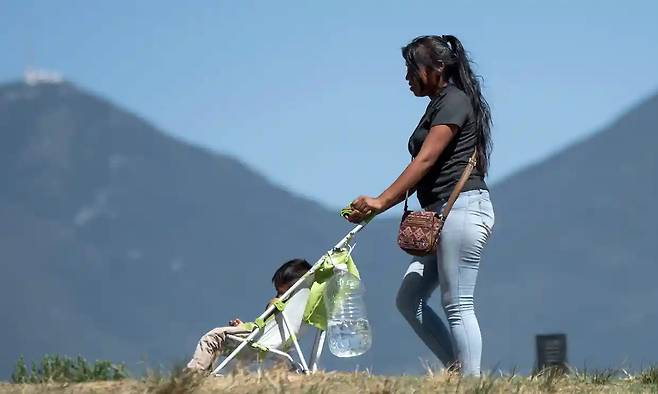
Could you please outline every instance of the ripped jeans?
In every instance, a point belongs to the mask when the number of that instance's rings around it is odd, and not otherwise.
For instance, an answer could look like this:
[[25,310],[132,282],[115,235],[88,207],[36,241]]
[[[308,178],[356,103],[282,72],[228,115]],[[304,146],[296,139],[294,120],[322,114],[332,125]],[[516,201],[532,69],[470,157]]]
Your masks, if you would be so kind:
[[[474,311],[474,293],[481,255],[494,225],[494,210],[487,190],[472,190],[460,194],[454,205],[442,230],[436,255],[414,258],[405,274],[396,299],[398,309],[420,338],[446,367],[455,366],[463,375],[480,376],[482,341],[479,325]],[[448,321],[447,328],[427,302],[438,285],[441,292],[441,302]],[[442,209],[442,204],[435,209]]]

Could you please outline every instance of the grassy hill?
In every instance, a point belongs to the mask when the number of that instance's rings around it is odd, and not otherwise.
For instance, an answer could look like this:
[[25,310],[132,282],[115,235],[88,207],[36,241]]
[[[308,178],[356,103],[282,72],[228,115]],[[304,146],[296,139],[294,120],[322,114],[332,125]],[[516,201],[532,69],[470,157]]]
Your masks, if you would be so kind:
[[532,377],[510,376],[489,376],[481,378],[461,378],[457,376],[444,374],[428,374],[421,376],[390,376],[372,375],[364,372],[342,373],[320,373],[310,376],[291,374],[277,370],[271,370],[260,373],[247,373],[239,372],[225,377],[209,378],[179,374],[167,376],[154,375],[138,380],[127,380],[111,382],[27,384],[15,385],[0,383],[0,393],[34,393],[49,392],[72,393],[95,393],[99,392],[120,393],[196,393],[227,392],[239,394],[258,393],[466,393],[544,393],[548,392],[609,393],[655,393],[658,389],[658,374],[656,370],[649,370],[634,376],[621,374],[617,375],[611,371],[604,371],[593,373],[581,373],[568,376],[548,372]]

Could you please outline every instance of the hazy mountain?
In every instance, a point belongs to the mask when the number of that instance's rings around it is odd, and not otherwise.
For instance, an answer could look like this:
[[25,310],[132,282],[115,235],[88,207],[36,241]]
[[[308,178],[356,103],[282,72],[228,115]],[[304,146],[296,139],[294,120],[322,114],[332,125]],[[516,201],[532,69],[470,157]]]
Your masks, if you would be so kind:
[[[286,259],[299,256],[314,261],[351,227],[328,209],[280,189],[235,160],[173,139],[136,116],[68,83],[31,86],[14,83],[0,86],[0,326],[0,376],[7,376],[20,353],[33,360],[48,351],[127,361],[132,366],[141,359],[152,365],[188,358],[199,335],[235,316],[254,318],[272,295],[270,280],[273,270]],[[637,363],[658,361],[654,344],[658,330],[657,295],[652,279],[658,274],[654,223],[658,217],[658,210],[650,201],[658,190],[656,150],[658,97],[653,97],[603,132],[495,186],[492,192],[497,216],[495,234],[483,263],[478,295],[484,336],[486,367],[517,365],[527,369],[533,362],[533,334],[557,329],[569,333],[571,360],[578,365],[618,365],[626,357]],[[394,309],[395,292],[408,259],[394,245],[397,220],[383,219],[373,222],[359,238],[356,256],[368,288],[368,307],[374,330],[374,348],[365,356],[351,360],[337,360],[325,352],[325,368],[374,367],[376,372],[420,371],[422,359],[431,357]]]
[[[527,365],[533,361],[531,332],[565,331],[569,337],[571,361],[578,367],[618,367],[626,360],[636,367],[658,362],[658,288],[655,281],[658,276],[658,207],[655,202],[658,195],[658,95],[654,95],[598,133],[496,185],[494,191],[497,222],[486,260],[483,264],[480,292],[481,314],[488,337],[487,359],[492,363]],[[569,127],[567,120],[556,127]]]
[[[249,320],[259,314],[273,294],[270,278],[275,268],[289,258],[301,256],[314,261],[351,228],[336,213],[277,188],[236,161],[172,139],[139,118],[68,83],[32,86],[16,83],[0,87],[0,211],[2,215],[0,222],[0,306],[5,324],[0,327],[0,370],[7,371],[20,353],[32,359],[48,351],[132,361],[144,359],[151,365],[189,356],[199,335],[237,315]],[[374,286],[371,296],[376,297],[379,289]],[[370,362],[369,356],[354,362]],[[372,234],[382,233],[373,225]],[[372,265],[373,278],[378,269]]]

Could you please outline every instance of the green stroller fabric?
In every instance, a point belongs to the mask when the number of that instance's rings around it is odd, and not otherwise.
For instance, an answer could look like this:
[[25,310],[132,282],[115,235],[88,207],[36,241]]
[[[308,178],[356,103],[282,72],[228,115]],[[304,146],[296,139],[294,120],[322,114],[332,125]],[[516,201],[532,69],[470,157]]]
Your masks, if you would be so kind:
[[322,261],[314,274],[314,280],[311,286],[309,298],[307,302],[303,317],[303,321],[319,329],[323,330],[327,330],[327,313],[324,301],[324,293],[328,281],[333,275],[334,265],[346,264],[348,272],[360,279],[360,275],[348,249],[339,249],[324,256]]

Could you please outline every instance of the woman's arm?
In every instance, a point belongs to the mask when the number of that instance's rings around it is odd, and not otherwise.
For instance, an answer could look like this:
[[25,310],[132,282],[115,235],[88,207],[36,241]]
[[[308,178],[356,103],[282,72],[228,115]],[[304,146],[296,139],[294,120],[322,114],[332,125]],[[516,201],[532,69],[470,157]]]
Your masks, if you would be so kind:
[[417,156],[407,167],[391,186],[384,191],[378,198],[382,200],[384,211],[402,201],[407,190],[414,188],[429,171],[432,167],[458,130],[458,127],[453,125],[438,125],[431,128]]
[[[379,213],[383,212],[403,201],[407,190],[413,190],[423,177],[427,174],[459,129],[457,125],[436,125],[431,128],[417,156],[405,169],[401,174],[379,197],[375,198],[364,196],[360,196],[352,203],[352,207],[358,211],[364,213],[374,212]],[[349,217],[350,221],[358,221],[359,217]]]
[[[406,194],[407,193],[403,193],[391,204],[391,208],[392,207],[396,205],[405,200]],[[408,196],[410,197],[414,196],[413,195],[416,191],[416,187],[414,187],[410,189],[409,190]]]

